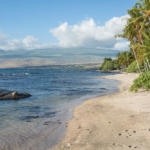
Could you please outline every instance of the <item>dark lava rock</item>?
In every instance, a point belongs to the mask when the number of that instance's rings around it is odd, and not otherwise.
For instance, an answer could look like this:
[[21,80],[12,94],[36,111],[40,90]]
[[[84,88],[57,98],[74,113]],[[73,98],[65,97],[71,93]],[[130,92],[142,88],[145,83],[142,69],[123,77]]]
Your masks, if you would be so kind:
[[20,117],[20,120],[24,120],[31,121],[31,119],[36,119],[41,117],[37,115],[38,116],[24,116]]
[[105,88],[99,88],[102,90],[108,90]]
[[26,93],[10,92],[6,91],[0,91],[0,100],[17,100],[23,98],[27,98],[31,96],[30,94]]

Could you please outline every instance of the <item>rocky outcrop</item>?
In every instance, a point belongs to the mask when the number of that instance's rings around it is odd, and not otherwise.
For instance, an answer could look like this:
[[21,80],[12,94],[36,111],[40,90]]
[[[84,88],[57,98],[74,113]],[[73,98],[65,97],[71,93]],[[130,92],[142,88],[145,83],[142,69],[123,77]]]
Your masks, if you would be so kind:
[[102,90],[108,90],[105,88],[99,88]]
[[27,98],[31,96],[30,94],[26,93],[10,92],[6,91],[0,91],[0,100],[17,100],[23,98]]

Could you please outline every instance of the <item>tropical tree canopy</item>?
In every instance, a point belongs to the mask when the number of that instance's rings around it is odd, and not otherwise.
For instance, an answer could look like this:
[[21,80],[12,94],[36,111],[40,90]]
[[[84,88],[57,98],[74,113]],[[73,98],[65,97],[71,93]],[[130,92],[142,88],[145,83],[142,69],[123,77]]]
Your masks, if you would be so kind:
[[[142,69],[143,74],[142,72],[139,77],[135,80],[134,79],[134,83],[130,89],[132,91],[136,91],[140,88],[150,89],[150,62],[149,64],[150,56],[150,0],[141,0],[137,2],[136,3],[130,10],[128,10],[129,17],[130,16],[127,21],[127,23],[123,31],[123,34],[119,34],[115,36],[118,37],[122,37],[127,39],[130,43],[129,48],[130,46],[130,53],[126,52],[124,52],[118,55],[118,63],[123,66],[125,67],[129,66],[128,67],[126,70],[129,72],[136,72],[136,71],[138,67],[138,69],[140,73]],[[130,59],[130,55],[134,56],[135,61],[131,61],[132,57]],[[137,66],[137,68],[136,69],[135,63]]]
[[144,64],[148,71],[150,69],[150,65],[149,61],[150,57],[150,0],[141,0],[135,4],[129,11],[128,9],[128,15],[129,13],[130,17],[127,21],[127,23],[123,31],[123,34],[119,34],[115,36],[117,37],[121,37],[125,38],[130,41],[130,50],[132,54],[133,54],[140,72],[141,72],[139,65],[140,64]]
[[118,53],[117,58],[118,56],[118,64],[120,67],[121,68],[125,68],[129,66],[134,60],[133,55],[132,56],[131,52],[125,51],[126,52]]

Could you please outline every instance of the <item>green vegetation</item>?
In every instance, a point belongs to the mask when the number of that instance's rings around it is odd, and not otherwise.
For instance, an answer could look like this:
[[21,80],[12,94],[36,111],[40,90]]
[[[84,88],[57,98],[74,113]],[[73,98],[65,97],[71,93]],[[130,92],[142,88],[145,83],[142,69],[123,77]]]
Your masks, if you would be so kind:
[[[149,63],[150,57],[150,0],[141,0],[135,4],[129,11],[128,9],[128,13],[131,17],[127,19],[127,23],[124,29],[122,34],[115,35],[116,39],[118,37],[126,38],[130,43],[129,48],[130,46],[130,50],[125,52],[119,53],[118,53],[116,61],[118,65],[117,69],[118,68],[124,71],[131,72],[139,72],[141,73],[139,77],[135,80],[131,88],[129,89],[132,91],[137,91],[139,88],[150,89],[150,61]],[[112,64],[110,66],[110,62],[105,63],[105,60],[104,63],[101,68],[103,70],[107,68],[115,69]]]
[[138,68],[135,60],[134,62],[133,62],[126,68],[126,72],[129,73],[134,73],[138,72]]
[[118,37],[122,37],[128,39],[130,42],[130,50],[136,61],[139,72],[141,72],[140,65],[143,64],[147,71],[150,67],[149,58],[150,60],[150,18],[150,1],[148,0],[140,0],[140,2],[138,2],[129,10],[128,11],[128,15],[129,13],[130,17],[127,22],[127,24],[124,29],[123,32],[123,34],[117,35],[115,36]]
[[118,53],[117,58],[118,63],[121,69],[122,68],[127,68],[134,60],[134,58],[131,52],[127,51],[120,53]]
[[150,90],[150,71],[147,72],[144,72],[140,74],[138,78],[134,80],[133,84],[130,89],[130,91],[135,91],[135,92],[139,90],[137,89],[142,89],[140,88],[148,90],[149,88]]
[[[139,72],[145,71],[145,72],[140,74],[140,76],[136,79],[135,79],[133,84],[131,88],[129,89],[132,91],[137,91],[139,88],[150,89],[150,71],[149,73],[150,67],[150,62],[149,64],[150,56],[150,0],[141,0],[135,4],[132,8],[133,9],[128,10],[128,15],[129,13],[130,17],[128,20],[126,27],[125,27],[122,35],[121,36],[128,39],[130,42],[130,46],[131,50],[130,50],[134,57],[138,68]],[[133,64],[126,70],[136,70],[135,65]],[[143,70],[140,69],[143,68]]]
[[118,66],[117,60],[113,60],[110,58],[105,58],[103,63],[102,64],[100,68],[100,70],[106,71],[110,71],[118,69],[119,65]]

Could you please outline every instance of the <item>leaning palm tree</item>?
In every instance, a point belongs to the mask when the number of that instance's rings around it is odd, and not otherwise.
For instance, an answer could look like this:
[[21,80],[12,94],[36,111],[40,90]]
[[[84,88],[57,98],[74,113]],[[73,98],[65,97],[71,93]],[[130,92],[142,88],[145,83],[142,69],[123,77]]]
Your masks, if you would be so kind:
[[147,60],[145,61],[149,64],[147,65],[150,66],[148,57],[148,53],[150,52],[149,46],[150,48],[150,0],[141,0],[141,1],[136,3],[136,8],[139,12],[140,14],[140,16],[142,16],[141,28],[140,28],[139,32],[138,43],[140,44],[139,46],[141,50],[142,48],[144,52],[145,50],[146,55],[143,55],[146,57],[142,58]]
[[[133,9],[128,10],[128,15],[129,13],[130,17],[127,22],[127,24],[124,29],[123,32],[123,34],[116,36],[120,36],[126,38],[130,41],[130,46],[134,55],[139,71],[140,73],[141,71],[139,66],[139,62],[146,61],[149,65],[147,66],[150,66],[148,57],[146,56],[149,55],[150,49],[149,50],[150,44],[150,0],[141,0],[141,1],[136,3],[134,7],[131,8]],[[142,56],[145,56],[143,57],[138,56],[141,55],[141,50],[143,50]]]

